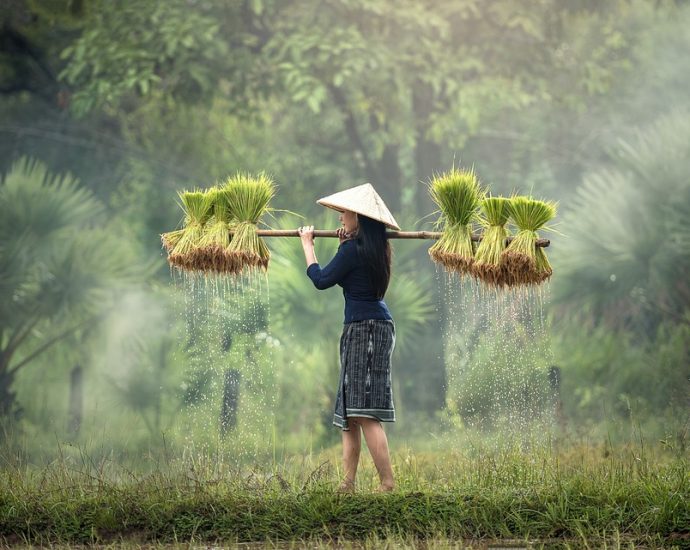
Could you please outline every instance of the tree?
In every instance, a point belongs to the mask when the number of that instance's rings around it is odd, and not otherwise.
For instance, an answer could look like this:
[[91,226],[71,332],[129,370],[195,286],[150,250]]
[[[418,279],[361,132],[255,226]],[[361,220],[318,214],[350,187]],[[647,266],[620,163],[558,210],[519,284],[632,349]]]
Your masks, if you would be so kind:
[[554,351],[564,370],[564,387],[570,413],[600,419],[604,407],[622,417],[634,415],[643,420],[661,418],[665,436],[687,422],[690,354],[690,286],[687,275],[690,269],[690,182],[687,175],[690,167],[690,117],[686,108],[668,113],[651,126],[638,129],[635,138],[621,140],[611,154],[611,166],[588,174],[561,222],[567,238],[559,238],[553,259],[557,275],[554,279],[556,332]]
[[472,137],[481,137],[490,122],[500,123],[530,108],[542,110],[553,103],[580,109],[589,96],[607,92],[614,74],[627,66],[624,60],[630,45],[620,29],[627,9],[622,1],[610,7],[579,5],[566,10],[557,0],[480,2],[475,0],[433,2],[387,1],[372,4],[345,0],[288,2],[209,2],[192,11],[182,0],[174,0],[163,9],[155,5],[98,3],[78,40],[64,51],[69,63],[61,75],[74,90],[75,108],[81,112],[92,108],[121,109],[135,102],[166,98],[202,101],[210,95],[226,97],[233,112],[245,117],[261,111],[265,97],[277,97],[286,106],[303,104],[320,117],[325,111],[336,112],[354,164],[352,173],[377,183],[395,213],[405,206],[418,208],[417,214],[426,214],[430,205],[424,194],[404,182],[423,180],[449,164],[455,152],[462,149]]
[[4,298],[0,304],[0,416],[15,415],[19,412],[12,388],[17,373],[29,365],[40,355],[84,326],[98,322],[114,299],[119,287],[143,273],[123,243],[104,226],[99,227],[104,210],[101,203],[69,176],[52,180],[41,163],[25,160],[15,165],[0,188],[0,293]]
[[649,128],[639,129],[634,140],[621,140],[611,155],[615,160],[609,168],[588,175],[563,219],[568,238],[555,256],[559,272],[556,298],[563,304],[575,305],[591,319],[603,319],[611,328],[632,328],[643,334],[653,333],[661,322],[687,323],[690,309],[690,287],[687,276],[690,266],[690,186],[687,176],[690,154],[690,117],[685,109],[664,116]]

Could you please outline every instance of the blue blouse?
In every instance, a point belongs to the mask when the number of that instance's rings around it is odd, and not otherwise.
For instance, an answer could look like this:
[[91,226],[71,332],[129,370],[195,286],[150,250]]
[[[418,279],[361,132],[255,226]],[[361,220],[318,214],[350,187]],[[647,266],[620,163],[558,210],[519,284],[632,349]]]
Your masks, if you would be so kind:
[[365,267],[359,259],[355,240],[348,240],[341,243],[334,258],[322,269],[318,263],[309,264],[306,272],[316,288],[322,290],[329,288],[337,284],[342,287],[345,300],[344,323],[370,319],[393,320],[385,301],[377,299]]

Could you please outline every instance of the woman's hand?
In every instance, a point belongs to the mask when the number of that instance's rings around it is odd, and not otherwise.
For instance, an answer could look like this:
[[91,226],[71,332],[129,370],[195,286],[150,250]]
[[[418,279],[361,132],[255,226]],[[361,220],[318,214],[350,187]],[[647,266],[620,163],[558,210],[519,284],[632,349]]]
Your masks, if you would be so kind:
[[301,239],[302,245],[313,245],[314,241],[314,226],[306,226],[298,228],[298,233]]
[[298,228],[298,233],[300,237],[306,261],[307,267],[314,263],[318,263],[315,255],[314,246],[314,226],[306,226]]
[[346,241],[351,239],[354,236],[350,233],[347,233],[345,229],[346,228],[340,227],[342,228],[338,228],[336,232],[339,239],[339,244],[341,244]]

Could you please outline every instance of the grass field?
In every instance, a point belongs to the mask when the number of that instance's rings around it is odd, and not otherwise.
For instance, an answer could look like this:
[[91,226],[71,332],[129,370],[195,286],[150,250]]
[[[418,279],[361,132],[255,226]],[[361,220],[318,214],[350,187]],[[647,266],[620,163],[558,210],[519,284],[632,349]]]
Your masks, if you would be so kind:
[[7,546],[109,544],[197,547],[257,542],[259,547],[327,547],[337,542],[342,548],[409,547],[445,548],[530,547],[690,548],[690,480],[687,457],[669,455],[641,447],[573,447],[558,451],[542,446],[533,448],[430,452],[418,453],[405,449],[392,454],[398,486],[392,494],[375,494],[376,474],[365,452],[355,495],[340,495],[333,491],[340,478],[338,448],[317,454],[285,456],[266,466],[238,466],[234,462],[207,456],[156,459],[135,470],[105,459],[95,463],[84,453],[63,457],[46,466],[6,462],[0,477],[0,538]]

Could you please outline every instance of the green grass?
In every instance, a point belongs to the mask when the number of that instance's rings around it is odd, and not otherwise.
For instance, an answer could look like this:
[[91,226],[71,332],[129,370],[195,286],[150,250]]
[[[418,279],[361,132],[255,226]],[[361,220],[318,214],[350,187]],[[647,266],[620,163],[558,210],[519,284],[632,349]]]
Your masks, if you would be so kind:
[[414,541],[466,541],[515,540],[601,547],[602,540],[612,547],[643,543],[649,547],[686,547],[690,542],[690,479],[685,458],[650,459],[642,452],[625,448],[613,453],[590,448],[558,453],[541,449],[505,451],[442,452],[415,454],[407,450],[393,454],[398,488],[390,495],[373,494],[377,476],[365,452],[356,495],[338,495],[333,491],[340,478],[338,449],[316,455],[286,457],[269,468],[241,469],[221,458],[169,459],[140,474],[106,461],[92,465],[86,457],[79,467],[66,458],[40,468],[24,465],[6,465],[0,478],[0,535],[6,544],[101,544],[119,541],[170,543],[182,541],[316,541],[352,541],[376,548],[375,541],[398,541],[393,545],[414,547]]

